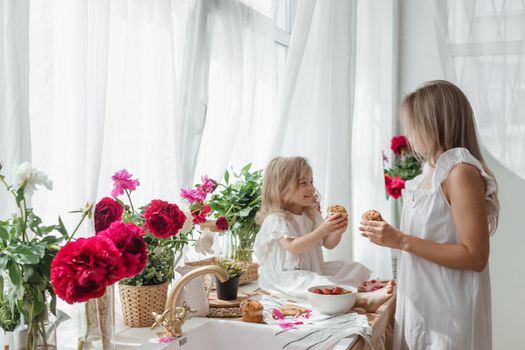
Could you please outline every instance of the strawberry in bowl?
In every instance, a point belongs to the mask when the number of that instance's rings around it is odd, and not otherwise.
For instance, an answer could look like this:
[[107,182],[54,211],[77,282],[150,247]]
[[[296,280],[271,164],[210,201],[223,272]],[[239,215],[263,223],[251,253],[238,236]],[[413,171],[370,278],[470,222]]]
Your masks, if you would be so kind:
[[357,289],[353,287],[347,286],[325,285],[323,286],[314,286],[309,288],[307,294],[307,299],[314,309],[323,314],[333,315],[346,313],[355,305]]

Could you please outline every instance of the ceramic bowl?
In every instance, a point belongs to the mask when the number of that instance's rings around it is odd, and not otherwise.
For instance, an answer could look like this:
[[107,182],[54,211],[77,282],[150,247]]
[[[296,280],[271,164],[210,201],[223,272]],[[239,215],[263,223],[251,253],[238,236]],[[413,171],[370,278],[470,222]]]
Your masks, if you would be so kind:
[[336,287],[335,285],[323,285],[321,286],[316,286],[310,287],[307,291],[307,299],[314,309],[320,313],[331,315],[347,313],[354,305],[356,301],[356,297],[357,289],[350,286],[339,286],[352,293],[335,295],[333,294],[320,294],[312,292],[317,289],[323,290],[327,288],[332,289]]

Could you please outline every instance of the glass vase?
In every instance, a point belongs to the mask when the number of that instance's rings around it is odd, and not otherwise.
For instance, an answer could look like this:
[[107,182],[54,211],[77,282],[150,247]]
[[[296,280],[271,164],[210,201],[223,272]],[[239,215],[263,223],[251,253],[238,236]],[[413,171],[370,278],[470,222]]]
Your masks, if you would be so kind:
[[98,349],[111,350],[115,349],[114,342],[115,325],[114,292],[114,288],[111,284],[106,290],[105,294],[101,297],[97,299],[92,299],[86,302],[79,304],[78,315],[79,320],[78,325],[79,329],[78,334],[78,350],[87,350]]
[[253,249],[245,248],[238,248],[234,250],[233,256],[232,256],[234,260],[241,261],[251,262],[252,261],[252,257]]
[[26,322],[23,316],[21,315],[20,324],[15,329],[13,333],[14,349],[19,350],[57,350],[56,331],[55,324],[49,320],[48,315],[47,306],[45,311],[35,318],[30,322]]

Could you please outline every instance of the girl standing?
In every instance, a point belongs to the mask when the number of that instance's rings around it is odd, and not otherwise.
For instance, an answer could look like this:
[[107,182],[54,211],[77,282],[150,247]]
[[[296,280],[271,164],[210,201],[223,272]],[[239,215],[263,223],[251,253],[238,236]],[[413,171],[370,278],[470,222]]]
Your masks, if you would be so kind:
[[489,239],[497,227],[499,208],[497,193],[497,184],[492,173],[483,160],[478,142],[472,109],[466,97],[458,87],[446,81],[430,81],[406,97],[401,105],[401,121],[414,152],[425,161],[423,173],[407,183],[402,194],[404,201],[400,230],[384,222],[363,221],[360,229],[363,235],[376,244],[401,250],[398,272],[398,282],[394,338],[394,349],[443,349],[479,350],[492,348],[491,329],[491,303],[488,261],[489,255]]

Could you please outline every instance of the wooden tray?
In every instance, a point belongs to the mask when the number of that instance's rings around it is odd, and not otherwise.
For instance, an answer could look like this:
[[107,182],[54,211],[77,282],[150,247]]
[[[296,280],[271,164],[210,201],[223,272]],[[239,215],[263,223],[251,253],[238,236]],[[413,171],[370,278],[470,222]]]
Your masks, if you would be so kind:
[[209,306],[210,310],[207,317],[218,318],[237,318],[241,316],[240,304],[249,298],[249,296],[243,293],[238,293],[237,299],[233,300],[220,300],[216,298],[216,293],[212,292],[209,296]]

